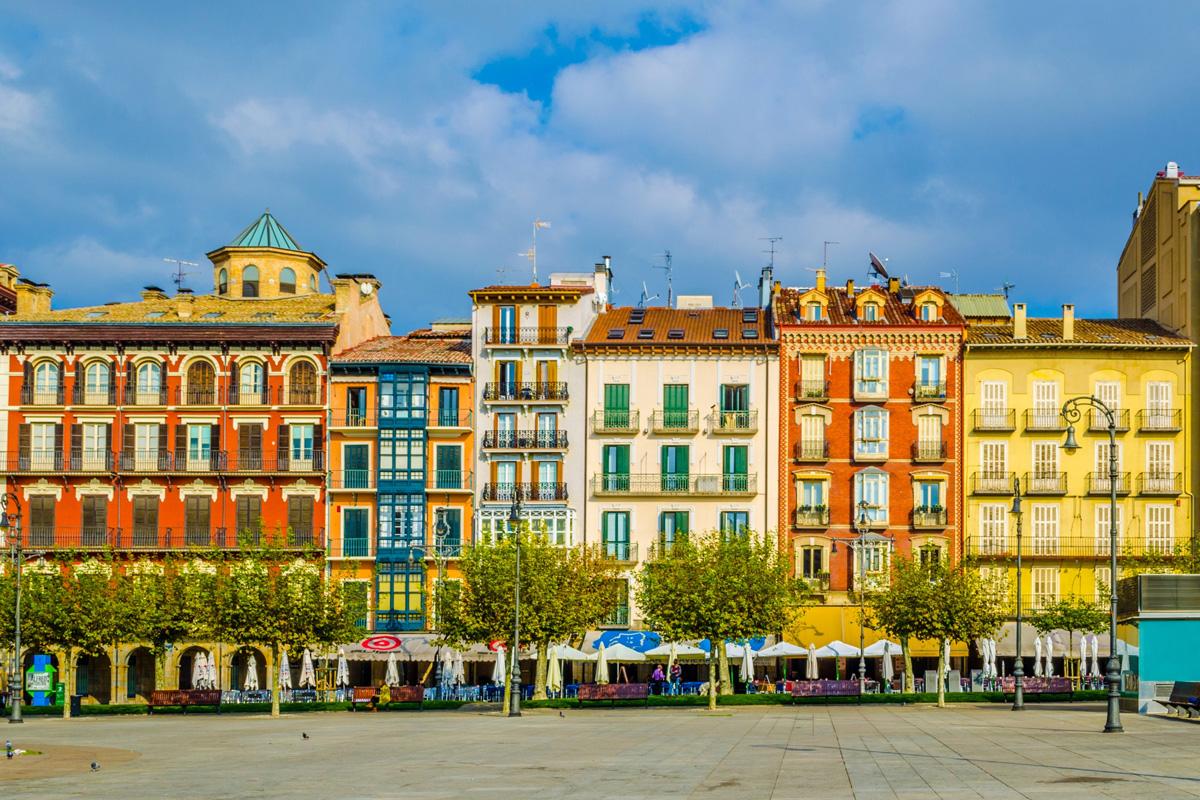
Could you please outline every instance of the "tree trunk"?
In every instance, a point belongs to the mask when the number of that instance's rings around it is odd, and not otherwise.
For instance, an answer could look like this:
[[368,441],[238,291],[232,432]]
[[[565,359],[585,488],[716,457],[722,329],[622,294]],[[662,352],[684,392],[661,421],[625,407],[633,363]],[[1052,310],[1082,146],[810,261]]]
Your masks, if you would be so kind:
[[506,663],[504,672],[503,681],[502,701],[501,716],[505,716],[510,705],[511,685],[511,666]]
[[61,674],[64,687],[64,702],[62,712],[63,719],[71,719],[70,702],[73,690],[75,667],[75,649],[72,647],[67,647],[65,653],[65,659],[61,666]]
[[734,694],[732,682],[730,678],[729,663],[728,656],[723,642],[719,645],[711,645],[717,649],[720,678],[720,694],[725,695],[730,695]]
[[272,658],[269,670],[268,681],[271,687],[271,717],[280,717],[280,697],[279,674],[278,666],[280,654],[280,644],[274,643],[271,649]]
[[938,666],[938,670],[937,674],[938,682],[937,707],[945,708],[945,644],[943,641],[939,647]]
[[902,685],[902,693],[910,691],[915,692],[915,676],[913,672],[912,660],[910,651],[909,640],[907,637],[902,637],[900,643],[901,643],[904,666],[904,675]]
[[714,712],[717,708],[717,694],[718,684],[720,680],[717,674],[718,663],[712,648],[710,646],[709,665],[708,709]]
[[548,643],[539,643],[536,647],[535,689],[532,698],[534,700],[547,700]]

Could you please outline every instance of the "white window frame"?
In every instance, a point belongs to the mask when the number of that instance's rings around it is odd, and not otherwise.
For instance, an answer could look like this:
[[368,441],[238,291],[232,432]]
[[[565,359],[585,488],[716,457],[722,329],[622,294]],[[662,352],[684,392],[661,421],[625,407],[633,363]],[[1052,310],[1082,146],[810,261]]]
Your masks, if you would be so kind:
[[859,503],[867,501],[866,515],[871,525],[887,525],[889,521],[889,503],[890,477],[887,473],[877,469],[862,470],[855,474],[855,496],[854,515],[857,522],[859,511]]
[[889,445],[889,412],[882,408],[875,406],[869,406],[855,411],[855,455],[862,456],[887,457]]
[[1009,507],[1001,503],[985,503],[978,506],[979,523],[979,530],[978,551],[980,555],[998,555],[1008,552],[1008,529]]
[[1146,553],[1170,554],[1174,553],[1174,506],[1167,504],[1147,504],[1144,508],[1145,519],[1146,541]]
[[1058,555],[1060,551],[1061,534],[1060,523],[1060,509],[1058,504],[1036,503],[1030,505],[1031,535],[1031,555]]

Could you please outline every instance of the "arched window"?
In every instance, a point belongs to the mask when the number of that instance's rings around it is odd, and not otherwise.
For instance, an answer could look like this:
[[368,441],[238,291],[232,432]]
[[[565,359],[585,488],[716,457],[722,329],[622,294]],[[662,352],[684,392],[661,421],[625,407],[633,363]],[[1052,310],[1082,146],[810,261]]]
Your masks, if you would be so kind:
[[217,286],[218,294],[225,295],[228,291],[228,273],[226,269],[222,268],[218,274],[218,284]]
[[315,274],[310,276],[309,281],[309,287],[311,291],[316,292],[318,287],[317,284],[317,278]]
[[215,403],[215,373],[211,364],[207,361],[199,360],[193,362],[189,367],[187,373],[187,403],[191,404],[210,405]]
[[111,369],[109,365],[103,362],[90,362],[85,368],[85,391],[84,402],[88,404],[103,404],[108,402],[111,384]]
[[249,362],[242,365],[239,372],[240,396],[240,403],[258,403],[262,401],[265,385],[265,377],[262,365],[256,362]]
[[317,400],[317,382],[316,369],[310,361],[299,361],[292,366],[289,373],[289,387],[288,398],[290,404],[315,404]]
[[137,404],[154,404],[158,402],[159,397],[162,386],[161,380],[162,376],[160,364],[147,361],[138,365],[136,372]]
[[242,278],[242,296],[246,298],[259,297],[259,274],[257,266],[249,265],[243,269]]
[[286,266],[280,273],[280,292],[284,294],[295,294],[296,290],[296,276],[294,270]]
[[58,398],[60,383],[60,369],[58,364],[50,361],[42,361],[35,366],[34,373],[34,402],[40,404],[52,404],[60,402]]

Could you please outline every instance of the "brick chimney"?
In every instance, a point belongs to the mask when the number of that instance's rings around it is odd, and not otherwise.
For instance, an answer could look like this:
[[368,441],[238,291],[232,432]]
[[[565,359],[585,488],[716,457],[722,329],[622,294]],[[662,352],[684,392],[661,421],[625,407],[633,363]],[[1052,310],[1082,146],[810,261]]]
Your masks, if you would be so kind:
[[195,298],[191,289],[180,288],[175,298],[176,313],[179,319],[184,320],[191,318],[193,311]]
[[50,311],[53,291],[48,285],[34,283],[19,279],[15,286],[17,315],[38,314]]
[[818,292],[826,292],[826,272],[824,268],[820,268],[816,270],[816,283],[815,287]]
[[1074,325],[1075,321],[1074,308],[1074,304],[1063,304],[1062,309],[1063,313],[1062,324],[1062,337],[1064,341],[1072,341],[1074,338]]
[[893,295],[899,295],[900,285],[900,279],[897,277],[889,277],[888,282],[888,292]]
[[848,279],[846,283],[846,292],[848,297],[852,299],[854,298],[854,282],[852,279]]
[[1026,303],[1014,303],[1013,308],[1013,338],[1019,340],[1023,340],[1027,338],[1027,328]]
[[145,286],[141,294],[142,301],[167,300],[167,294],[160,287],[154,286]]

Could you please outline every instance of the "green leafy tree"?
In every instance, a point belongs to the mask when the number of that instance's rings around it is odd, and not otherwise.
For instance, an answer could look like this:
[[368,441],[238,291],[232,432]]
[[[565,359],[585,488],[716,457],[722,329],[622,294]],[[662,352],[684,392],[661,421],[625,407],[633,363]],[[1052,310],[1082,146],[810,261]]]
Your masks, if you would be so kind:
[[728,679],[717,674],[725,660],[723,642],[773,633],[783,630],[804,594],[803,584],[790,577],[790,567],[772,538],[748,532],[744,535],[696,534],[675,542],[669,549],[657,550],[638,575],[637,598],[649,625],[668,640],[708,639],[710,643],[709,668],[709,708],[715,710],[719,684]]
[[1105,629],[1109,622],[1109,610],[1081,597],[1070,597],[1052,603],[1031,614],[1026,619],[1040,634],[1047,634],[1054,630],[1064,630],[1068,632],[1068,647],[1066,658],[1072,658],[1074,653],[1074,632],[1078,631],[1084,634]]
[[905,666],[902,691],[913,689],[910,644],[912,638],[923,638],[929,626],[929,619],[935,585],[930,579],[930,571],[912,559],[898,558],[893,562],[890,582],[882,589],[867,594],[865,601],[867,609],[867,621],[870,626],[883,631],[900,642]]
[[[52,633],[54,644],[66,657],[60,668],[60,677],[64,684],[67,696],[74,694],[77,658],[82,655],[99,656],[105,654],[106,649],[122,638],[127,619],[125,598],[120,593],[122,582],[120,572],[111,562],[90,561],[60,572],[61,590],[61,611],[57,618],[59,622]],[[66,702],[63,708],[63,718],[70,718],[70,703]]]

